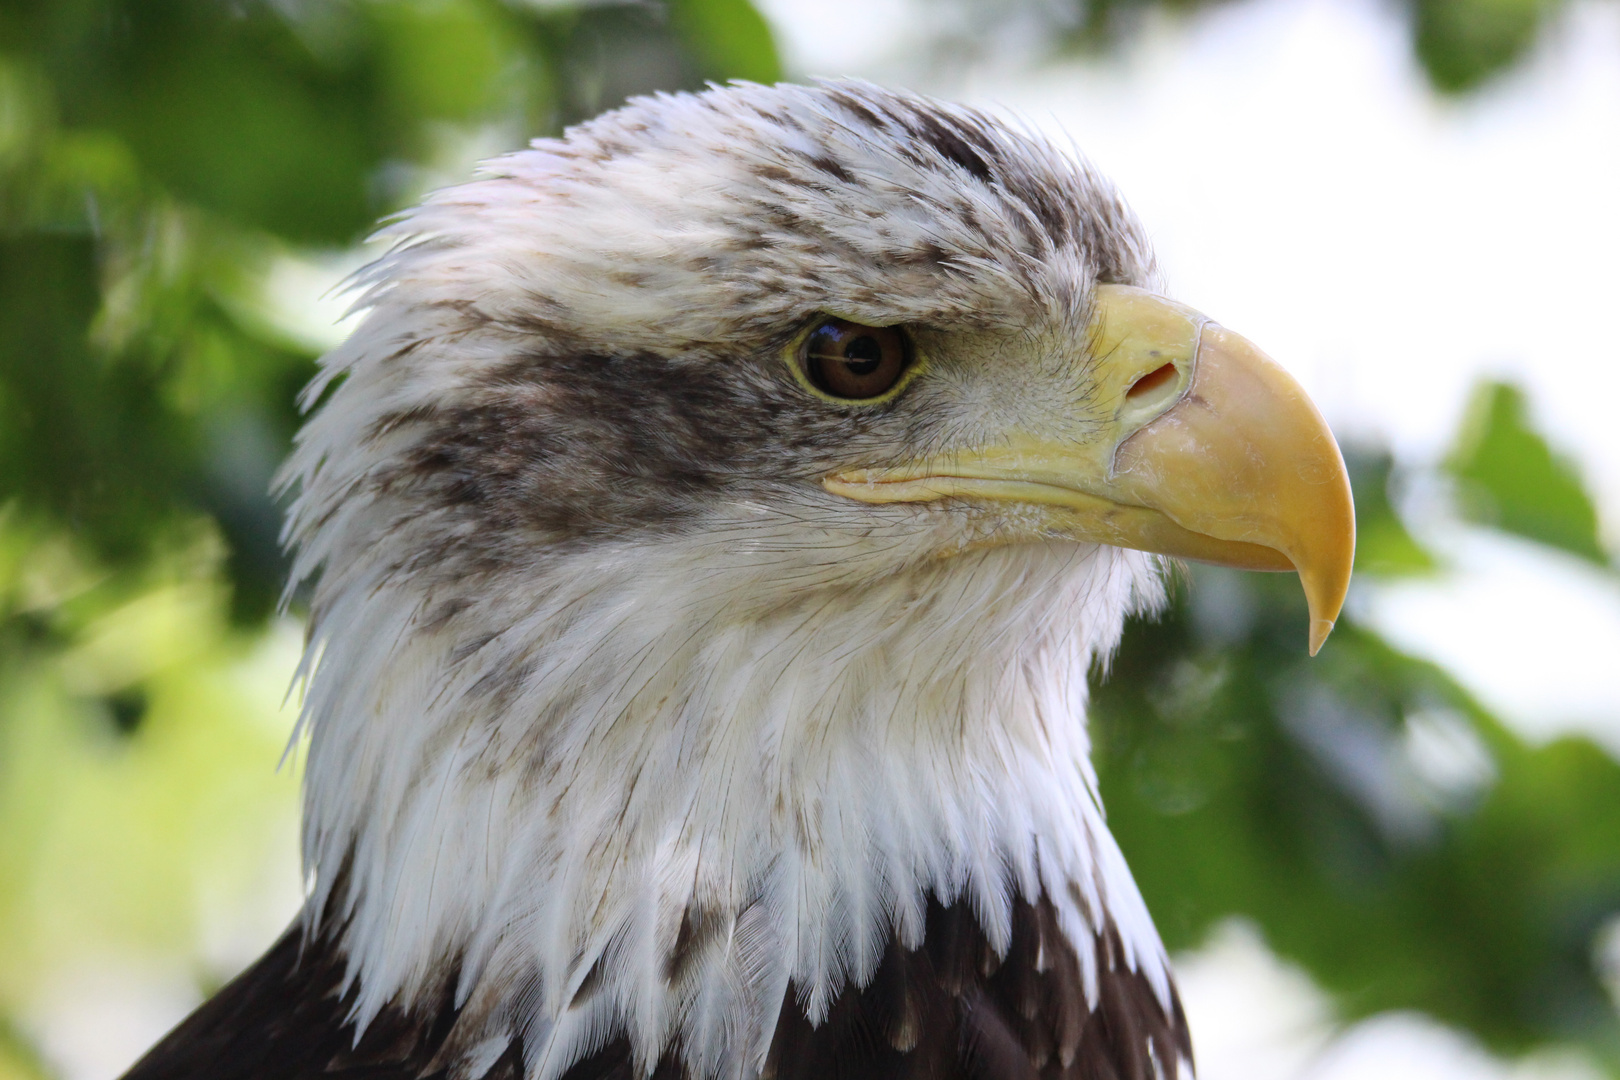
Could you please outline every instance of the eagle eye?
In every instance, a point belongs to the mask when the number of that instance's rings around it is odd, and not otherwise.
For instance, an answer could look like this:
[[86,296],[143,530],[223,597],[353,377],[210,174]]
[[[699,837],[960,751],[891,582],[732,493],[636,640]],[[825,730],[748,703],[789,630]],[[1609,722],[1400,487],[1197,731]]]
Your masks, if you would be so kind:
[[802,351],[802,362],[805,375],[816,388],[833,397],[853,401],[870,400],[881,396],[894,387],[910,362],[910,347],[905,333],[899,327],[876,327],[830,317],[814,327],[805,339]]

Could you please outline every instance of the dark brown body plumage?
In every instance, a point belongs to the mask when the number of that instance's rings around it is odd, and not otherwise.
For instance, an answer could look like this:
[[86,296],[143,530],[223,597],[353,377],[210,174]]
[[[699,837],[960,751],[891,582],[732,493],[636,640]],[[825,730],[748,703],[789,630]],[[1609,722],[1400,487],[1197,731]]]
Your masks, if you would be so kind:
[[[1155,1057],[1168,1080],[1177,1076],[1177,1056],[1191,1056],[1187,1024],[1176,999],[1168,1016],[1145,979],[1125,965],[1118,939],[1110,931],[1096,941],[1101,977],[1098,1007],[1088,1008],[1074,951],[1060,933],[1051,906],[1045,901],[1015,906],[1012,942],[1005,957],[997,957],[967,905],[930,902],[925,943],[913,952],[892,941],[874,979],[864,989],[845,988],[822,1023],[812,1027],[792,993],[784,1002],[763,1076],[775,1080],[1155,1080]],[[124,1080],[433,1080],[451,1076],[436,1058],[457,1017],[453,1002],[445,1001],[430,1015],[385,1008],[357,1043],[347,1018],[354,995],[341,993],[345,961],[327,938],[302,944],[302,932],[294,927],[258,962],[208,1001],[127,1073]],[[637,1080],[627,1039],[618,1038],[571,1067],[564,1080]],[[485,1076],[485,1080],[522,1080],[522,1043],[515,1040]],[[657,1064],[650,1080],[686,1080],[677,1047]]]

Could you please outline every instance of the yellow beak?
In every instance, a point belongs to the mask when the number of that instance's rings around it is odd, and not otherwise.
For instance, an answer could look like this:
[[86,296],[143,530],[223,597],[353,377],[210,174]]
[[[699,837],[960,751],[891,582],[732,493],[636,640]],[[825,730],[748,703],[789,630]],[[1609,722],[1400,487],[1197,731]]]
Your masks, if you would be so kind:
[[1299,572],[1310,610],[1309,649],[1314,656],[1334,625],[1348,589],[1356,537],[1349,478],[1337,445],[1323,418],[1295,380],[1248,341],[1173,301],[1125,285],[1098,288],[1089,376],[1103,405],[1113,410],[1093,439],[1056,441],[1031,432],[1014,432],[993,446],[956,452],[894,468],[854,470],[833,474],[822,481],[828,491],[872,504],[954,499],[1019,503],[1041,507],[1047,527],[1076,538],[1245,569]]

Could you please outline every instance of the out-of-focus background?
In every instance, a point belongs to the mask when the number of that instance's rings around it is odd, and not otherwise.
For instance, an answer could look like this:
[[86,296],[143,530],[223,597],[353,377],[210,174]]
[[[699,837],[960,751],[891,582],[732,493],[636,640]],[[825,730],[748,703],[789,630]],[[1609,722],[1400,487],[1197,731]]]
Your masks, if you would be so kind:
[[1167,619],[1134,627],[1094,697],[1099,763],[1111,820],[1179,966],[1205,1080],[1620,1077],[1620,321],[1620,4],[1607,0],[703,0],[577,4],[537,0],[3,0],[0,4],[0,1078],[107,1079],[275,937],[298,906],[296,751],[277,770],[296,710],[283,702],[300,647],[299,610],[275,611],[284,565],[268,483],[296,425],[295,392],[344,330],[338,282],[367,259],[368,225],[494,154],[644,92],[725,80],[855,74],[988,106],[1071,145],[1117,179],[1156,239],[1169,289],[1265,346],[1304,381],[1340,434],[1356,479],[1361,544],[1349,613],[1319,658],[1304,658],[1301,602],[1292,579],[1190,570]]

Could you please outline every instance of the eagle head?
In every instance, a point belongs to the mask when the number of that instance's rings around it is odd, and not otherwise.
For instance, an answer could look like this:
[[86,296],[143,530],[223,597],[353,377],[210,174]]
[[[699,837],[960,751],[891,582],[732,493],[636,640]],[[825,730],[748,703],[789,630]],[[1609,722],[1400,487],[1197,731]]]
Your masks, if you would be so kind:
[[741,85],[644,99],[497,160],[386,227],[393,248],[360,275],[364,321],[324,362],[285,482],[295,494],[286,534],[311,593],[305,855],[311,883],[299,963],[327,963],[351,1055],[381,1030],[406,1031],[420,1069],[456,1076],[795,1076],[1174,1077],[1191,1053],[1162,947],[1099,806],[1084,722],[1088,667],[1117,643],[1126,616],[1159,604],[1165,555],[1301,574],[1318,648],[1343,601],[1354,538],[1348,485],[1332,435],[1294,382],[1246,341],[1160,294],[1145,232],[1112,188],[1085,165],[982,113],[856,81],[800,86]]

